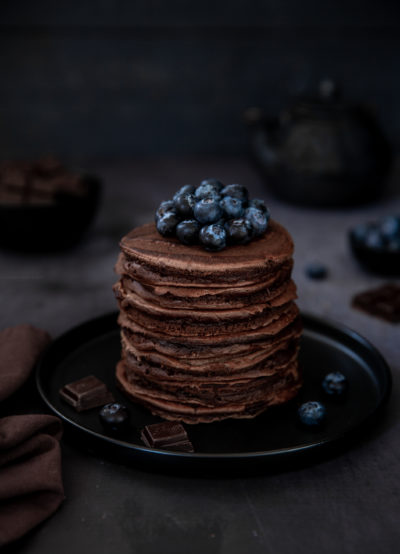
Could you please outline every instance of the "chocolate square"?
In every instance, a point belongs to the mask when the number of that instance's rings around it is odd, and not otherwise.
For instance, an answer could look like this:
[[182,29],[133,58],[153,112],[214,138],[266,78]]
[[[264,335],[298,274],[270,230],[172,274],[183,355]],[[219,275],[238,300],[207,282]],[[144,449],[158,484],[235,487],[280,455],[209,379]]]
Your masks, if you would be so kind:
[[79,412],[101,406],[113,402],[114,398],[112,394],[107,388],[105,384],[96,377],[91,375],[74,382],[67,384],[60,389],[59,394],[62,399],[73,407]]
[[145,445],[151,448],[160,448],[175,451],[190,452],[194,452],[193,447],[183,426],[177,422],[168,421],[160,423],[154,424],[144,427],[141,433],[141,438]]

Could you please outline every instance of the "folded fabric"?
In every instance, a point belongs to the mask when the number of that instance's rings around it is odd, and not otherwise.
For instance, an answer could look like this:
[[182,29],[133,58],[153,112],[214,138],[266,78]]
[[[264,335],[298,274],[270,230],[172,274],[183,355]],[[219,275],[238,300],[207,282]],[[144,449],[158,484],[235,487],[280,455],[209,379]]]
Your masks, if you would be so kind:
[[45,519],[57,509],[64,497],[63,487],[61,475],[61,454],[58,440],[61,436],[61,422],[51,415],[33,415],[12,416],[0,419],[0,547],[20,537]]
[[51,339],[47,332],[27,324],[23,324],[0,331],[0,401],[4,400],[14,392],[27,380],[36,361],[46,346],[50,343]]
[[[0,419],[0,547],[23,536],[28,531],[51,515],[58,507],[64,498],[61,469],[61,454],[59,442],[62,433],[61,422],[58,418],[48,415],[30,414],[32,415],[12,415]],[[50,341],[50,337],[46,332],[28,325],[22,325],[0,331],[0,400],[3,400],[13,393],[26,381],[40,354]]]

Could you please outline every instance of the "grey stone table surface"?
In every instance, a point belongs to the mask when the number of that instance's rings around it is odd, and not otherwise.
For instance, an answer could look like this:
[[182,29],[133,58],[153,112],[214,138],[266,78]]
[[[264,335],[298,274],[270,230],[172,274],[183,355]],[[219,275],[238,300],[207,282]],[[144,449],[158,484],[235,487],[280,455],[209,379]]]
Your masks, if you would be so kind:
[[[216,176],[226,182],[239,182],[247,185],[252,195],[266,199],[274,218],[286,226],[293,236],[296,246],[294,276],[298,286],[298,304],[302,310],[340,322],[359,332],[378,348],[391,367],[394,382],[392,396],[383,421],[370,437],[335,457],[312,466],[278,473],[220,479],[170,476],[121,465],[86,453],[69,442],[63,442],[63,471],[66,499],[55,515],[12,547],[9,551],[36,554],[76,552],[117,553],[243,553],[386,553],[395,552],[400,540],[400,484],[399,480],[400,444],[399,378],[400,374],[400,327],[369,316],[351,308],[351,298],[356,293],[389,281],[365,272],[350,255],[346,232],[354,224],[383,215],[400,212],[400,179],[397,190],[376,204],[347,210],[320,210],[290,206],[274,198],[258,174],[244,158],[185,158],[87,164],[87,169],[97,173],[104,181],[103,199],[97,218],[84,241],[74,249],[64,253],[36,256],[0,251],[0,328],[25,322],[47,329],[54,338],[81,322],[117,309],[111,288],[116,276],[113,271],[120,237],[131,228],[152,219],[155,207],[183,184],[196,183],[205,177]],[[329,267],[329,278],[319,282],[308,279],[304,272],[305,264],[316,259]]]

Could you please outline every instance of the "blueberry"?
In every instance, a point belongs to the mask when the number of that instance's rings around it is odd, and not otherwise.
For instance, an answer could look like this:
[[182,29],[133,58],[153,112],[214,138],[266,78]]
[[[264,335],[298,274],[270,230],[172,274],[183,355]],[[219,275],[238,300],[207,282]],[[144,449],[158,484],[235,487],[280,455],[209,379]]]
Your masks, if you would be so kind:
[[388,241],[387,245],[386,246],[388,251],[391,252],[396,253],[400,253],[400,236],[396,237],[394,237]]
[[162,201],[156,212],[156,220],[162,217],[167,212],[175,212],[175,206],[173,200]]
[[244,218],[249,221],[253,229],[253,237],[260,236],[266,231],[268,225],[269,215],[268,211],[264,212],[254,207],[250,207],[245,210]]
[[226,226],[227,220],[223,217],[221,217],[221,218],[214,222],[214,224],[220,225],[222,227],[226,230]]
[[218,197],[212,196],[202,198],[202,199],[195,203],[194,208],[194,216],[200,223],[205,224],[210,224],[215,222],[222,217],[222,210],[220,206]]
[[351,230],[351,233],[353,237],[357,242],[364,243],[371,227],[369,224],[359,224]]
[[258,209],[264,212],[268,212],[268,209],[265,204],[264,200],[255,198],[249,201],[249,207],[253,207]]
[[305,270],[306,274],[309,278],[317,280],[321,280],[326,278],[328,274],[328,270],[327,269],[324,265],[319,262],[311,262],[306,266]]
[[242,217],[244,213],[243,202],[237,198],[232,197],[228,196],[224,196],[220,202],[220,205],[224,213],[224,215],[227,219],[231,219],[238,218]]
[[157,229],[160,234],[164,236],[170,236],[174,235],[176,227],[180,220],[176,213],[172,211],[168,211],[161,217],[157,219],[156,224]]
[[218,197],[219,199],[219,192],[220,190],[218,185],[214,183],[203,181],[196,189],[194,194],[197,201],[207,197]]
[[311,426],[316,427],[322,424],[325,419],[326,415],[326,409],[324,405],[317,401],[310,401],[302,404],[298,409],[298,415],[301,423],[307,426]]
[[245,244],[249,242],[253,236],[253,229],[249,221],[243,218],[233,219],[227,222],[225,226],[227,232],[228,240],[233,244]]
[[199,233],[201,226],[198,221],[193,219],[187,220],[182,221],[177,225],[176,230],[176,235],[179,240],[184,244],[189,245],[197,243],[199,238]]
[[207,226],[202,227],[199,234],[200,240],[206,250],[214,251],[218,251],[224,249],[226,245],[226,232],[224,228],[220,225],[216,224],[212,224]]
[[203,180],[200,184],[200,186],[207,185],[212,185],[218,193],[221,191],[224,186],[222,182],[217,179],[213,178]]
[[181,217],[188,218],[193,217],[193,210],[195,202],[195,198],[193,194],[185,192],[179,192],[174,195],[173,200],[176,211]]
[[176,195],[177,194],[184,194],[182,193],[194,194],[196,187],[193,185],[188,184],[183,186],[177,191]]
[[367,235],[365,239],[365,245],[370,248],[373,249],[381,249],[385,247],[385,240],[379,228],[374,227],[370,227],[368,231]]
[[389,240],[396,237],[400,237],[400,216],[388,216],[383,218],[379,225],[380,227],[381,233],[383,237]]
[[236,184],[226,185],[222,190],[221,193],[222,196],[230,196],[242,200],[243,204],[248,202],[248,192],[246,187],[242,185]]
[[324,378],[322,382],[322,387],[325,392],[329,395],[340,395],[344,393],[347,388],[348,383],[346,377],[340,372],[334,372],[327,374]]
[[102,407],[99,413],[99,417],[101,422],[105,428],[109,431],[113,433],[117,433],[123,431],[128,427],[129,421],[129,412],[127,408],[123,404],[117,403],[112,403],[106,405]]

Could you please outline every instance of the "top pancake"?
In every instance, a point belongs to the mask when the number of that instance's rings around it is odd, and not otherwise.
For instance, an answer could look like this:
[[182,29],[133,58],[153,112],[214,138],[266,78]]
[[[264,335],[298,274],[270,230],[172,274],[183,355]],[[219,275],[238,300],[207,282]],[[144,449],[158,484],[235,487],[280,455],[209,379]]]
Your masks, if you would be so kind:
[[140,277],[139,281],[151,284],[169,283],[173,284],[175,276],[181,286],[186,282],[193,286],[195,281],[199,286],[203,283],[207,283],[209,287],[217,287],[230,282],[243,285],[254,283],[265,277],[274,269],[292,258],[293,250],[293,242],[287,230],[272,219],[265,234],[261,237],[245,245],[237,245],[229,247],[219,252],[208,252],[200,246],[187,246],[182,244],[175,238],[170,237],[164,238],[158,233],[154,223],[146,224],[133,230],[121,239],[120,246],[125,258],[124,272],[134,277]]

